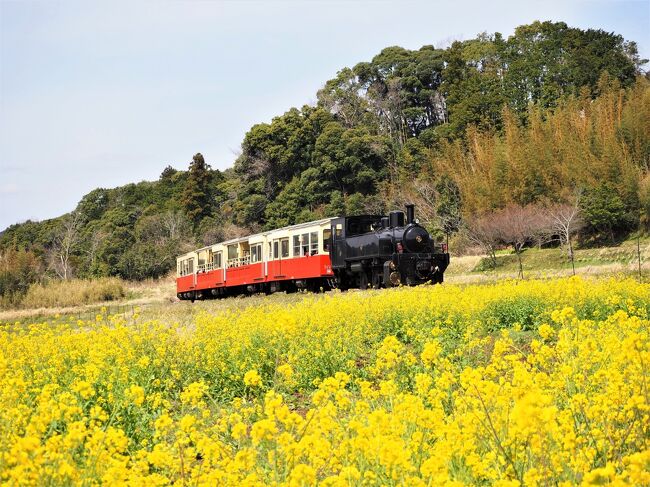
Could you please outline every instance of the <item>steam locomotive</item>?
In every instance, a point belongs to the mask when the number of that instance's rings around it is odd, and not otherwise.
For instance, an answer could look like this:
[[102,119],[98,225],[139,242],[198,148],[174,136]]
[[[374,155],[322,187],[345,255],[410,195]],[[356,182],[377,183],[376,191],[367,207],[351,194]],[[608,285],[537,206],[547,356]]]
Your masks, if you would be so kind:
[[301,289],[317,290],[322,289],[379,288],[401,285],[415,285],[427,282],[442,284],[444,273],[449,263],[449,255],[445,246],[436,244],[425,229],[418,224],[414,214],[414,205],[406,205],[406,212],[392,211],[387,215],[363,215],[329,218],[287,227],[219,243],[190,252],[177,258],[177,297],[191,300],[261,292],[270,293],[281,291],[291,292]]

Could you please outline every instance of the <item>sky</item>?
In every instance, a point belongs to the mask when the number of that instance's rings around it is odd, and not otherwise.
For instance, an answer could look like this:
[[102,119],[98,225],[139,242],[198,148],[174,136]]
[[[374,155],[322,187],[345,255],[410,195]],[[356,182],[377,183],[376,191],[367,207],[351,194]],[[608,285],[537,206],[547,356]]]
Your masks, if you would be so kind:
[[224,169],[233,165],[246,131],[256,123],[267,122],[294,106],[315,103],[317,90],[340,69],[370,59],[387,46],[397,45],[414,50],[426,45],[445,47],[455,40],[471,39],[481,32],[511,34],[516,26],[539,20],[563,21],[579,28],[601,28],[637,42],[643,58],[650,58],[650,0],[440,1],[368,1],[364,0],[246,1],[58,1],[0,0],[0,230],[18,221],[49,219],[73,210],[82,196],[97,187],[108,188],[143,180],[156,180],[166,165],[185,170],[195,153],[200,151],[213,168]]

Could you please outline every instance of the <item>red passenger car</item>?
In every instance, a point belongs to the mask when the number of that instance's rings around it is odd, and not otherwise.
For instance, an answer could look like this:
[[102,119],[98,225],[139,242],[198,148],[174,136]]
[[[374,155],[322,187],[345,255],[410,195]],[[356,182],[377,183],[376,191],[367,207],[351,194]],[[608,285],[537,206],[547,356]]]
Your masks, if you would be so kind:
[[317,290],[323,287],[332,287],[333,273],[329,253],[332,218],[320,220],[291,226],[219,243],[190,252],[177,258],[177,296],[181,299],[201,299],[248,293],[286,291],[301,289]]

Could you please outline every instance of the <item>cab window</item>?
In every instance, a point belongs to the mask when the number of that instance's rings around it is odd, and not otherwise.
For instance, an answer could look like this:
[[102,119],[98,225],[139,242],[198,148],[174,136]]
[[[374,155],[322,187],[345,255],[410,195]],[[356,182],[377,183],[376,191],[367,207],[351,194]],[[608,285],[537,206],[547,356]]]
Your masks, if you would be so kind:
[[359,217],[349,217],[347,220],[347,231],[346,233],[348,237],[367,233],[372,232],[372,225],[377,218],[365,216],[361,216]]

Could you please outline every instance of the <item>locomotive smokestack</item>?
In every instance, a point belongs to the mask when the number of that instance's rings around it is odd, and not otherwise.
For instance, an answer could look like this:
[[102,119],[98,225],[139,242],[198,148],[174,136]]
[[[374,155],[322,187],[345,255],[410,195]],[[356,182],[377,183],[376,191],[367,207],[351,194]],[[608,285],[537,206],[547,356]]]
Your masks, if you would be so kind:
[[406,224],[410,224],[414,223],[414,204],[407,204],[406,207]]

